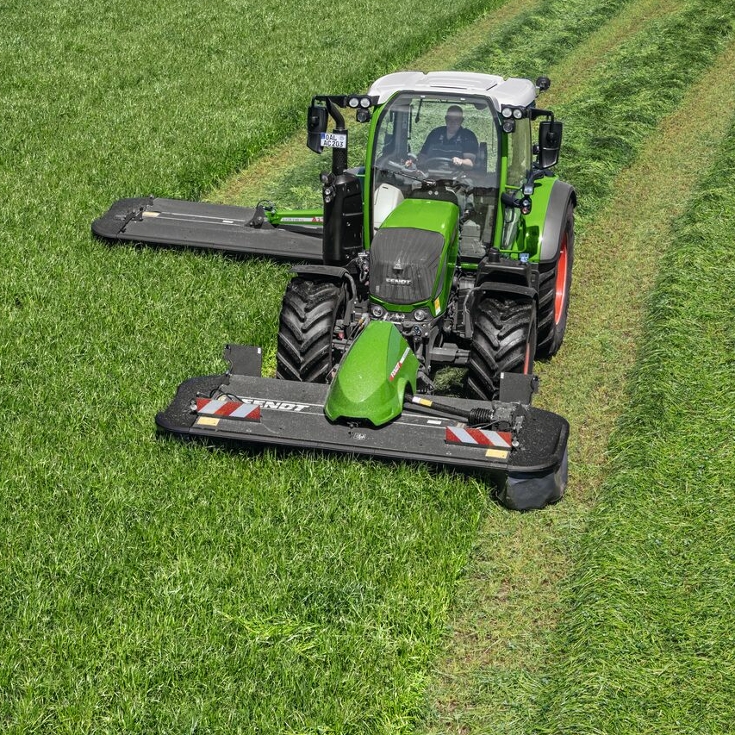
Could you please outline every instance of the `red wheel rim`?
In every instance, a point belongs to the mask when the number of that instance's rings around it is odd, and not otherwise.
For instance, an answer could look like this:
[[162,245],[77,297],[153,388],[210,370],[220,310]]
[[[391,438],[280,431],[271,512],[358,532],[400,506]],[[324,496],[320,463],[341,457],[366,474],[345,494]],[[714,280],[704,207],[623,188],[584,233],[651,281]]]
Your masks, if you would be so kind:
[[560,247],[560,251],[557,266],[555,288],[554,317],[555,324],[559,324],[563,314],[565,305],[567,298],[567,270],[568,266],[567,253],[567,235],[565,231]]
[[531,365],[532,359],[531,350],[531,346],[530,342],[527,342],[525,356],[524,361],[523,374],[529,374],[531,371]]

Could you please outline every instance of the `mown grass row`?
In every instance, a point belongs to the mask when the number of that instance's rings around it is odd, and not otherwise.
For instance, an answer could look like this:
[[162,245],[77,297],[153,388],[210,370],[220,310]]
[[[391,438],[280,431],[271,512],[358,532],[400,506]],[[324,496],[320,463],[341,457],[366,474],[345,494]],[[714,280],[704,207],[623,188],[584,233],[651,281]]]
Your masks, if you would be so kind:
[[647,324],[630,393],[630,403],[612,441],[613,469],[579,550],[579,563],[568,590],[569,611],[555,645],[559,660],[541,714],[538,731],[551,733],[646,732],[669,733],[726,733],[732,730],[735,677],[731,617],[735,534],[733,476],[735,472],[735,451],[731,438],[735,407],[731,386],[735,378],[735,336],[732,303],[735,275],[729,234],[735,223],[735,196],[727,179],[735,169],[735,130],[733,126],[707,179],[701,182],[663,258],[660,277],[649,303]]

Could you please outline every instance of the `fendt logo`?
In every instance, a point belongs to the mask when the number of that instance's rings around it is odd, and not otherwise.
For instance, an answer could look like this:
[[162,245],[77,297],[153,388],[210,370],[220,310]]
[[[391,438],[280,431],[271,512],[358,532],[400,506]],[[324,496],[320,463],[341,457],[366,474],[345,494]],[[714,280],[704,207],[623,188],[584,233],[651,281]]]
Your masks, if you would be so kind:
[[301,412],[310,407],[306,404],[276,401],[272,401],[264,399],[239,397],[242,402],[245,403],[260,407],[267,410],[274,410],[296,412]]

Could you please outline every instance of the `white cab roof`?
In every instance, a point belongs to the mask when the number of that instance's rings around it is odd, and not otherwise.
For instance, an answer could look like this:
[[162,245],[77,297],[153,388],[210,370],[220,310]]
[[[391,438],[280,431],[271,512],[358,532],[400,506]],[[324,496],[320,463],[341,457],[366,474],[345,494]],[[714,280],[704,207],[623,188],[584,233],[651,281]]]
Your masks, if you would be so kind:
[[504,105],[509,105],[525,107],[536,99],[536,86],[531,80],[520,78],[511,78],[505,79],[501,76],[469,72],[449,71],[424,73],[415,71],[404,71],[386,75],[374,81],[367,94],[379,97],[379,104],[383,104],[394,94],[401,91],[474,95],[490,98],[498,111]]

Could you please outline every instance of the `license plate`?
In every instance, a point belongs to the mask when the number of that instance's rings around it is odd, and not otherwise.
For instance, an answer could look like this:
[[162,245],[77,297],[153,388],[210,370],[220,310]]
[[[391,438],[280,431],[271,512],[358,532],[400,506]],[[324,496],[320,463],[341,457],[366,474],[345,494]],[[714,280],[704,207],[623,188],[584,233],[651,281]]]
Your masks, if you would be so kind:
[[321,133],[321,141],[322,147],[329,148],[336,148],[343,149],[347,148],[347,135],[343,133]]

